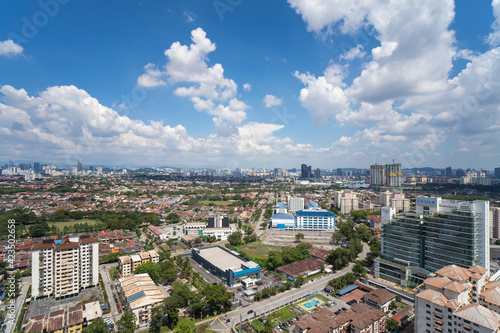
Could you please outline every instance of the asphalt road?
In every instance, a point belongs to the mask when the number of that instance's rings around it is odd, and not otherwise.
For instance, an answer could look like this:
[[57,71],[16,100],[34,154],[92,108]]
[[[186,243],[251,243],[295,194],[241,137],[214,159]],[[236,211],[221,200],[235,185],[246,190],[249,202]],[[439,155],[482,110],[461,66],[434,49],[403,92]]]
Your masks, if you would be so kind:
[[[31,284],[31,277],[24,277],[22,280],[22,284],[23,284],[21,288],[20,295],[16,298],[15,307],[15,318],[14,320],[10,320],[6,319],[5,324],[6,324],[5,333],[11,333],[13,332],[19,316],[21,312],[21,308],[26,297],[29,287]],[[8,311],[8,308],[6,308],[5,311]],[[7,285],[8,287],[8,282]]]
[[99,267],[99,271],[103,279],[103,281],[108,297],[109,303],[108,305],[112,311],[108,314],[104,315],[104,317],[111,317],[115,323],[120,319],[121,315],[118,311],[116,305],[113,298],[114,290],[116,290],[115,286],[113,291],[109,282],[113,282],[109,272],[109,268],[112,267],[117,266],[117,262],[112,264],[100,265]]

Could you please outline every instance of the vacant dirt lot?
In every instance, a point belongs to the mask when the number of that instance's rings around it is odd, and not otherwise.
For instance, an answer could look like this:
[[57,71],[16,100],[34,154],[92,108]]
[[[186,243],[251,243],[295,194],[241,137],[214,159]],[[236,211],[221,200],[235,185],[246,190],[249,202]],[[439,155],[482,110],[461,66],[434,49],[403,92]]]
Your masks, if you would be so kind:
[[300,232],[305,236],[302,242],[311,243],[314,247],[326,249],[335,249],[340,245],[335,245],[331,242],[331,238],[332,232],[303,231],[288,231],[268,229],[262,238],[262,243],[275,246],[296,246],[298,243],[295,242],[295,235]]

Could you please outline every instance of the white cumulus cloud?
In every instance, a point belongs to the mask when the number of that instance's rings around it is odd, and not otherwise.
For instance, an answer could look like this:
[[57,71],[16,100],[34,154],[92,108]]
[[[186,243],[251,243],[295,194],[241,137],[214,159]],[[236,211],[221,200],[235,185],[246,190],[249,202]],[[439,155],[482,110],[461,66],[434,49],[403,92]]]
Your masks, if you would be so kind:
[[276,106],[282,105],[283,101],[282,99],[276,96],[270,94],[266,94],[263,100],[263,102],[266,108],[270,108]]
[[0,56],[7,56],[9,57],[18,55],[22,54],[23,50],[23,47],[17,44],[12,40],[8,39],[10,40],[0,41]]

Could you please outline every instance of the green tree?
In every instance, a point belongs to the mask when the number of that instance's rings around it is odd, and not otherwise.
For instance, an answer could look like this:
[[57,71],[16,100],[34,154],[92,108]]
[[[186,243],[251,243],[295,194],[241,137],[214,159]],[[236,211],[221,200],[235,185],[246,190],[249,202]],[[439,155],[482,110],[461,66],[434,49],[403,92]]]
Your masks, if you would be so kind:
[[234,294],[226,290],[223,284],[219,284],[215,285],[210,284],[203,287],[202,293],[206,300],[207,304],[210,309],[212,313],[220,313],[224,310],[230,309],[232,305],[231,300],[233,298]]
[[161,330],[163,319],[163,315],[165,311],[164,307],[162,304],[151,309],[151,323],[149,329],[149,331],[153,333],[157,333],[161,332]]
[[299,287],[304,284],[304,278],[301,276],[297,277],[294,281],[294,285],[295,287]]
[[392,311],[392,309],[396,309],[397,307],[397,305],[395,301],[391,301],[390,305],[389,303],[389,307]]
[[254,299],[257,301],[261,299],[262,297],[262,293],[260,292],[256,292],[254,296]]
[[338,245],[344,238],[345,237],[342,233],[338,232],[334,232],[332,235],[332,239],[335,244]]
[[236,246],[241,245],[242,243],[242,233],[238,231],[239,232],[235,232],[228,236],[228,241],[231,245]]
[[87,327],[83,329],[82,333],[109,333],[107,326],[107,325],[102,318],[97,318],[93,320],[92,320],[91,324],[87,326]]
[[402,300],[401,296],[397,295],[395,299],[397,303],[398,302],[401,302]]
[[399,325],[398,321],[392,318],[391,318],[386,321],[386,331],[391,332],[395,331]]
[[262,328],[262,332],[265,333],[272,333],[274,328],[274,324],[273,320],[272,320],[268,318],[264,324]]
[[265,222],[263,222],[259,225],[263,228],[266,228],[268,224],[268,223],[264,221]]
[[301,242],[304,238],[305,237],[304,234],[300,233],[297,233],[295,236],[295,241],[297,242]]
[[177,325],[174,330],[175,333],[196,333],[196,327],[192,319],[188,317],[185,317],[181,318],[177,324]]
[[136,325],[136,317],[134,313],[132,312],[124,312],[122,316],[116,323],[116,328],[118,332],[125,333],[134,333],[135,331],[138,327],[138,325]]
[[152,280],[156,283],[160,282],[161,272],[161,265],[156,263],[150,262],[138,266],[133,273],[138,274],[147,273]]
[[353,272],[362,276],[364,276],[366,275],[366,271],[362,264],[359,262],[357,262],[354,266],[352,270]]

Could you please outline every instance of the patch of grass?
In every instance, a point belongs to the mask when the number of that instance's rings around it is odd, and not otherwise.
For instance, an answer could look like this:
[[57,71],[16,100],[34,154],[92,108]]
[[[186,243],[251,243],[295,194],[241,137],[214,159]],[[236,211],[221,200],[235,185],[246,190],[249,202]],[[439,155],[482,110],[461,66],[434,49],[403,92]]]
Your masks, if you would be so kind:
[[319,299],[325,302],[326,303],[332,300],[330,299],[329,299],[321,295],[317,294],[314,297]]
[[404,303],[400,303],[399,306],[402,308],[406,308],[408,305]]
[[112,267],[109,269],[110,275],[111,276],[113,280],[117,280],[119,277],[119,275],[117,267]]
[[[274,325],[275,326],[291,319],[297,316],[297,315],[291,308],[290,310],[290,306],[287,306],[283,308],[275,311],[267,315],[267,320],[272,320]],[[262,330],[264,325],[260,320],[256,319],[251,322],[251,324],[257,331],[261,331]]]
[[66,225],[69,228],[75,225],[76,224],[85,224],[94,225],[98,223],[99,221],[91,219],[83,219],[79,220],[73,220],[58,222],[48,222],[49,227],[56,226],[59,230],[63,230]]
[[238,250],[244,251],[246,253],[255,257],[262,258],[268,258],[269,251],[274,250],[280,250],[280,247],[271,245],[268,245],[262,244],[261,240],[247,244],[238,247]]

